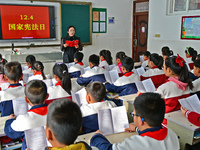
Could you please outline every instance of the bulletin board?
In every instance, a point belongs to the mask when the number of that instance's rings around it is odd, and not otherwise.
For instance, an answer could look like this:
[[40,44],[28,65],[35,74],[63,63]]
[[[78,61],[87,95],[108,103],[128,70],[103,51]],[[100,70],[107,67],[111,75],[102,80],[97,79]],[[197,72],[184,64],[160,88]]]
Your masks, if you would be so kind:
[[182,18],[181,33],[181,39],[192,40],[200,40],[200,16],[183,16]]
[[107,31],[107,9],[105,8],[93,8],[92,11],[92,32],[95,33],[106,33]]

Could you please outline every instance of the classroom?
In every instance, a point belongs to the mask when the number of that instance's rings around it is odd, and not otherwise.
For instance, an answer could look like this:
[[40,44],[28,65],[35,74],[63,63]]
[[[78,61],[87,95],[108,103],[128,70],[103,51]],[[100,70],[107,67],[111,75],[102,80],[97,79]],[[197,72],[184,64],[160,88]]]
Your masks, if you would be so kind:
[[97,149],[101,150],[138,149],[195,150],[200,149],[200,55],[199,47],[200,33],[200,0],[194,0],[12,0],[8,1],[0,0],[0,116],[0,150],[6,150],[15,149],[19,150],[64,149]]

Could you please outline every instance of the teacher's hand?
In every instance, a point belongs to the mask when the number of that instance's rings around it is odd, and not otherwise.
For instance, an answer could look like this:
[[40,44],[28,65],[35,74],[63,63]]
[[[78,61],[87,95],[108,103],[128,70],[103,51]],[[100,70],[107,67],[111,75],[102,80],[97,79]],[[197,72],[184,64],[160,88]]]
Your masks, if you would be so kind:
[[75,47],[76,49],[79,48],[79,45],[76,45]]
[[64,44],[65,49],[67,46],[68,48],[68,44]]

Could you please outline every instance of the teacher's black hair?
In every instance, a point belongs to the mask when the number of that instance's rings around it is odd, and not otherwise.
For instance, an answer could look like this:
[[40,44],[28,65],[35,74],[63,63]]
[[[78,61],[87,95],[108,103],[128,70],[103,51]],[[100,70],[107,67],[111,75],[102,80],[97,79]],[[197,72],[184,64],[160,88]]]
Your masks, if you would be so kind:
[[74,28],[76,32],[76,28],[73,26],[68,26],[67,30],[68,32],[70,28]]

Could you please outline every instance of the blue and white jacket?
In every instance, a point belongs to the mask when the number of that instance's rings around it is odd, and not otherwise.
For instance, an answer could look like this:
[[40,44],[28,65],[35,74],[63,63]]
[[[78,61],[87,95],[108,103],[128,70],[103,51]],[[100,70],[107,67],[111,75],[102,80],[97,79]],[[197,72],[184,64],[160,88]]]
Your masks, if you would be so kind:
[[93,132],[99,129],[98,122],[98,110],[104,109],[108,109],[111,108],[116,107],[115,103],[111,101],[102,101],[104,102],[99,102],[83,105],[80,107],[82,114],[83,119],[82,126],[83,130],[87,133]]
[[190,92],[193,94],[197,94],[200,99],[200,78],[196,79],[196,80],[192,82],[194,87],[192,91]]
[[71,77],[72,78],[76,78],[80,77],[80,76],[83,72],[84,64],[81,62],[79,62],[69,68],[68,71]]
[[13,105],[12,100],[17,98],[24,97],[25,97],[24,88],[26,87],[24,87],[19,83],[15,84],[10,84],[8,88],[9,89],[4,90],[6,91],[1,91],[1,98],[0,107],[1,117],[8,116],[11,114],[14,114]]
[[111,84],[107,82],[105,85],[107,90],[111,92],[119,93],[119,96],[121,96],[137,93],[137,88],[135,84],[136,81],[140,81],[140,77],[136,74],[135,74],[132,72],[128,72],[123,75],[123,76],[118,78],[114,84]]
[[97,81],[102,82],[106,82],[105,76],[104,75],[105,69],[102,68],[97,66],[93,66],[93,67],[85,72],[86,73],[81,76],[83,77],[79,77],[77,80],[77,83],[80,85],[86,85],[92,82]]
[[32,129],[37,127],[41,127],[46,125],[47,108],[47,106],[46,104],[42,104],[40,105],[36,105],[31,108],[27,113],[23,115],[19,115],[16,119],[11,119],[7,120],[5,124],[4,131],[7,136],[12,139],[23,139],[22,147],[21,150],[25,150],[27,148],[26,143],[24,132],[26,130]]

